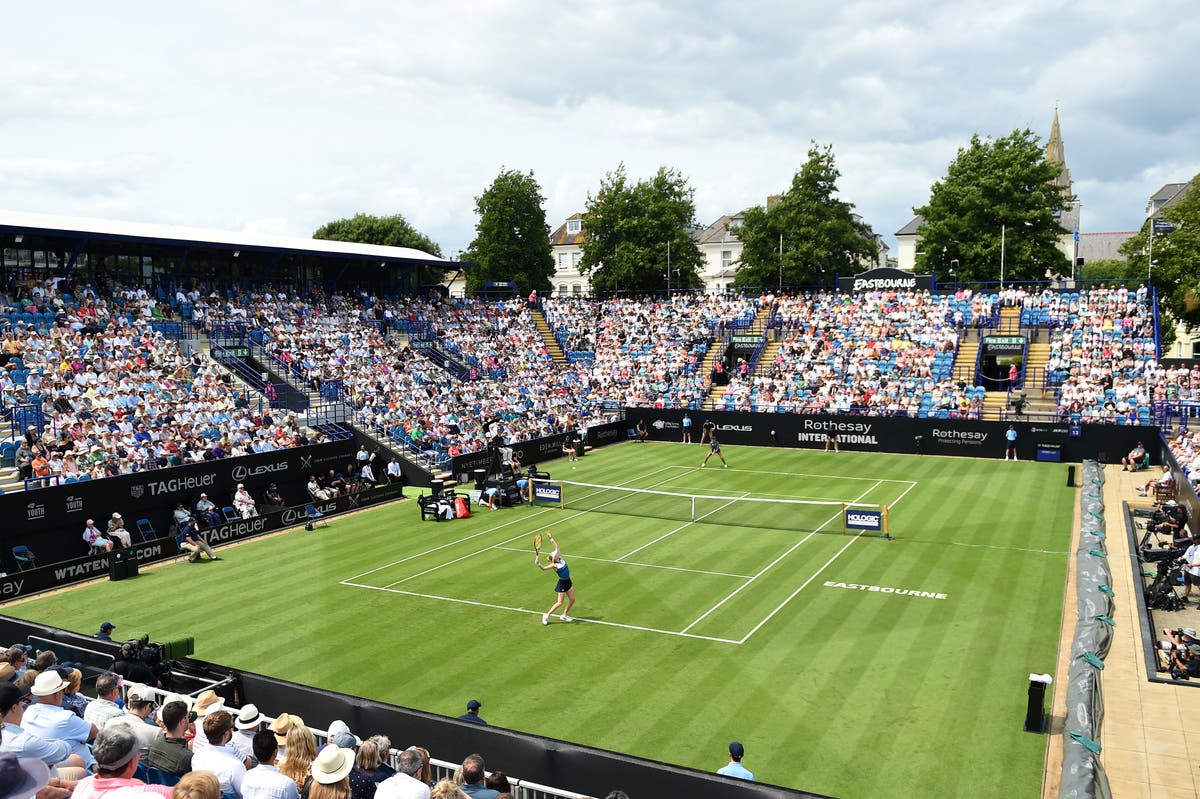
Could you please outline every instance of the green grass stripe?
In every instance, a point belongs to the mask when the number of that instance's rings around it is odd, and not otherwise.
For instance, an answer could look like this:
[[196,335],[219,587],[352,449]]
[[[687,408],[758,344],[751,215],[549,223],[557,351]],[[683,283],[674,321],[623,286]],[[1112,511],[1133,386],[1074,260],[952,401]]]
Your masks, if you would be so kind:
[[[729,739],[747,743],[747,764],[762,780],[844,797],[1033,796],[1039,790],[1045,739],[1022,733],[1026,674],[1054,668],[1074,497],[1058,465],[950,458],[724,447],[731,469],[697,468],[706,450],[674,444],[625,444],[592,452],[578,464],[548,463],[553,478],[719,495],[889,503],[894,541],[841,535],[840,519],[810,535],[833,511],[788,505],[731,505],[699,523],[667,519],[649,503],[639,515],[523,508],[488,511],[451,523],[420,522],[412,500],[334,520],[328,529],[294,531],[221,551],[222,561],[149,568],[137,580],[96,584],[8,607],[8,612],[89,634],[103,618],[162,640],[192,634],[199,658],[452,716],[478,697],[491,724],[710,770],[721,766]],[[568,556],[579,597],[576,623],[541,625],[540,613],[553,602],[554,575],[533,568],[532,535],[553,529]],[[944,600],[825,586],[827,582],[946,593]]]

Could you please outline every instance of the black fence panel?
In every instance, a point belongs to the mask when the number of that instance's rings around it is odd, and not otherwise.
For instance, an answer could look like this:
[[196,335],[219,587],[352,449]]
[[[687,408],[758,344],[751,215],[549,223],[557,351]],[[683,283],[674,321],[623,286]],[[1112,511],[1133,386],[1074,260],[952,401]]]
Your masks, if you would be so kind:
[[[681,441],[682,418],[686,412],[692,419],[693,440],[698,442],[703,424],[712,420],[720,442],[735,445],[772,446],[824,449],[829,436],[836,436],[840,450],[1004,458],[1008,423],[957,419],[924,419],[846,415],[753,413],[749,412],[663,410],[650,408],[625,408],[627,426],[631,428],[644,419],[651,440]],[[1017,434],[1017,450],[1019,459],[1072,462],[1092,459],[1107,463],[1116,463],[1139,442],[1158,438],[1158,427],[1018,421],[1010,423]]]
[[[161,536],[171,526],[173,509],[178,501],[191,510],[202,492],[220,508],[231,504],[237,484],[242,482],[256,499],[261,499],[268,485],[274,482],[288,505],[298,505],[311,501],[305,488],[309,476],[333,469],[340,472],[353,462],[357,446],[351,439],[249,456],[72,483],[0,496],[0,518],[7,520],[0,535],[0,559],[9,566],[12,546],[28,545],[41,565],[78,557],[89,549],[81,537],[88,518],[92,518],[103,531],[114,512],[119,512],[135,542],[139,537],[136,521],[145,518]],[[15,565],[3,571],[16,571]]]

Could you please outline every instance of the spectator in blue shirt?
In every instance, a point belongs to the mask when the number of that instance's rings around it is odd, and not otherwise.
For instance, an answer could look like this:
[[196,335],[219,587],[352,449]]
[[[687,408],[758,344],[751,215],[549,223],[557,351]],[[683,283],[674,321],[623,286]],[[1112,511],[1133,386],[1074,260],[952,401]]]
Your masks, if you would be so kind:
[[744,748],[741,743],[736,741],[729,744],[729,754],[730,762],[716,772],[720,774],[749,781],[754,781],[754,775],[741,764],[741,761],[744,756]]
[[481,707],[481,703],[477,700],[473,699],[467,703],[467,713],[458,717],[459,719],[482,725],[487,725],[486,721],[479,717],[478,712]]

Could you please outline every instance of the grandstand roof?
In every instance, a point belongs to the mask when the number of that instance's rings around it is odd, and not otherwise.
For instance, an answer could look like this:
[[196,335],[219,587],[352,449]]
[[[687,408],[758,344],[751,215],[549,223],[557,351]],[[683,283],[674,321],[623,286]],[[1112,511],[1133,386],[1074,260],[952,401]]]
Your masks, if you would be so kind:
[[317,239],[155,224],[8,211],[0,210],[0,232],[80,236],[88,238],[134,240],[167,244],[215,247],[220,249],[283,250],[307,254],[377,259],[395,262],[420,262],[442,265],[452,262],[417,249]]

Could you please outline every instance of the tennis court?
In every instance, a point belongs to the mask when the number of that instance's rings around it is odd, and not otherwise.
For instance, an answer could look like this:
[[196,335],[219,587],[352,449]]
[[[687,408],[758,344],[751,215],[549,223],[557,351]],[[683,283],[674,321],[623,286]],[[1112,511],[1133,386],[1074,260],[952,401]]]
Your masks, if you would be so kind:
[[[219,563],[164,565],[123,583],[99,582],[7,607],[7,612],[86,633],[110,617],[125,630],[147,630],[156,641],[194,635],[197,658],[436,713],[458,715],[466,698],[480,698],[490,724],[708,770],[721,766],[729,740],[742,740],[758,779],[850,799],[871,796],[1032,796],[1040,787],[1045,739],[1021,732],[1028,675],[1054,669],[1075,492],[1063,486],[1064,465],[941,457],[725,446],[731,468],[697,468],[705,452],[698,445],[628,443],[596,450],[574,465],[558,461],[543,466],[555,480],[730,498],[801,499],[889,506],[892,539],[846,534],[829,506],[766,508],[739,503],[680,503],[659,494],[613,499],[565,484],[567,507],[475,508],[470,520],[423,523],[413,500],[340,517],[314,532],[294,531],[222,550]],[[540,622],[554,598],[554,574],[533,568],[533,534],[551,529],[561,543],[577,591],[576,623]]]
[[[532,535],[553,528],[577,574],[586,573],[586,583],[603,584],[610,598],[601,614],[582,609],[573,617],[578,621],[705,639],[727,644],[743,644],[859,540],[860,533],[843,534],[843,505],[895,505],[917,485],[913,481],[861,476],[838,476],[670,465],[659,467],[618,487],[567,483],[565,508],[530,507],[483,519],[495,524],[342,580],[343,585],[539,616],[546,608],[529,604],[531,598],[545,598],[536,588],[547,580],[529,568]],[[469,587],[446,578],[461,569],[518,575],[517,579]],[[674,598],[666,609],[655,598],[661,594]]]

